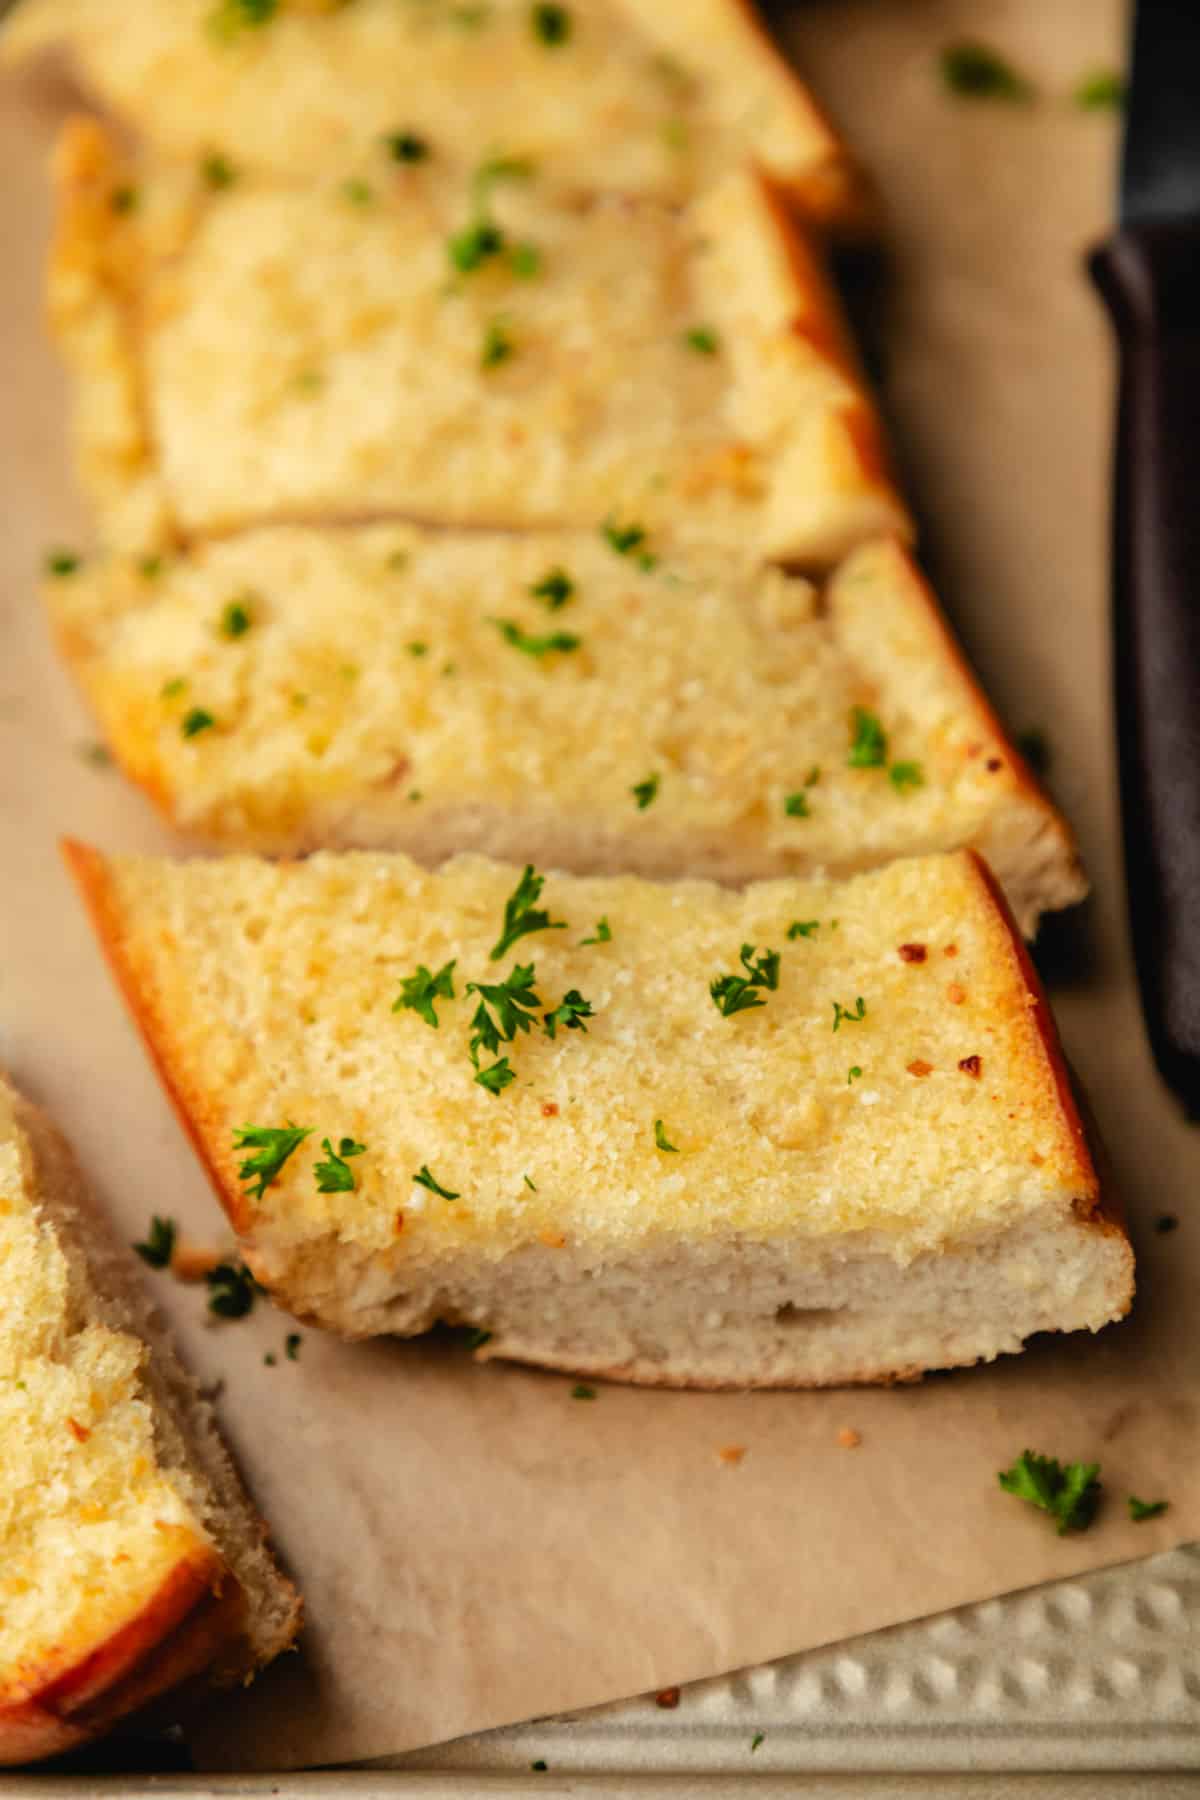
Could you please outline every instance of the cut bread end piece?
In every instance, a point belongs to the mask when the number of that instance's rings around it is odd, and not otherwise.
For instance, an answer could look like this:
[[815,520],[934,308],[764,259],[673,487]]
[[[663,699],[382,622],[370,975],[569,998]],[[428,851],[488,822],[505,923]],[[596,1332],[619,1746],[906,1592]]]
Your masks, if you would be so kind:
[[[462,849],[584,873],[688,874],[738,884],[778,875],[847,875],[903,855],[972,846],[988,856],[1026,933],[1042,911],[1078,900],[1085,888],[1071,834],[988,709],[911,558],[894,540],[862,547],[820,592],[804,579],[711,556],[665,558],[646,572],[597,534],[459,534],[380,526],[334,530],[283,526],[212,544],[174,558],[96,557],[45,583],[59,641],[119,761],[175,825],[224,848],[288,855],[322,847],[400,849],[431,865]],[[859,719],[877,720],[876,761],[854,764]],[[653,799],[640,807],[637,788],[654,777]]]
[[[1016,1350],[1035,1331],[1100,1329],[1130,1305],[1133,1255],[1101,1191],[1044,998],[993,878],[971,853],[911,860],[847,882],[766,882],[737,895],[707,884],[549,876],[542,896],[513,868],[464,857],[431,874],[402,857],[321,854],[297,864],[112,858],[73,844],[68,857],[127,1001],[260,1279],[300,1316],[351,1337],[423,1331],[440,1319],[491,1333],[486,1352],[613,1378],[687,1386],[802,1386],[899,1379]],[[480,1033],[478,985],[525,982],[528,1031],[496,1011],[498,1039]],[[249,1167],[248,1125],[291,1147],[261,1182]],[[521,895],[546,904],[527,933],[492,955]],[[349,1141],[336,1193],[315,1165]]]
[[264,1529],[217,1434],[212,1412],[180,1365],[123,1249],[96,1212],[65,1141],[39,1110],[0,1080],[0,1159],[5,1270],[15,1288],[0,1333],[0,1476],[7,1543],[0,1565],[0,1765],[53,1756],[101,1734],[137,1708],[183,1689],[245,1680],[293,1642],[300,1624],[300,1600],[267,1548]]
[[301,186],[245,178],[216,192],[192,169],[129,164],[95,120],[66,126],[55,160],[60,215],[49,275],[50,317],[74,379],[75,435],[82,474],[108,543],[144,550],[275,524],[404,518],[444,526],[637,530],[643,556],[677,544],[823,569],[867,535],[912,528],[888,465],[882,429],[820,259],[765,177],[737,168],[683,210],[604,197],[581,209],[542,192],[535,174],[487,183],[488,250],[478,251],[479,188],[431,162],[356,206],[337,180]]

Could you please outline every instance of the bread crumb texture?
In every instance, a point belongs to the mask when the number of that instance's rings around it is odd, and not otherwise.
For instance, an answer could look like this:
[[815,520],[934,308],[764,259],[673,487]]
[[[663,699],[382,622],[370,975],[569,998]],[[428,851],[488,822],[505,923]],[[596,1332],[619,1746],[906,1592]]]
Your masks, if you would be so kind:
[[[776,881],[733,892],[693,881],[661,886],[629,878],[548,877],[539,905],[564,927],[525,934],[497,962],[489,959],[520,870],[465,857],[432,874],[401,856],[323,854],[285,866],[247,858],[179,863],[76,851],[76,863],[132,1002],[242,1229],[266,1265],[299,1264],[333,1238],[393,1270],[426,1268],[467,1248],[493,1260],[526,1246],[553,1260],[547,1235],[596,1252],[849,1235],[880,1246],[897,1262],[1019,1224],[1036,1211],[1087,1213],[1098,1186],[1010,932],[976,860],[969,853],[904,861],[847,883]],[[465,983],[496,983],[525,963],[539,1002],[533,1027],[502,1046],[516,1079],[497,1095],[477,1083],[467,1045],[478,1000]],[[238,1127],[310,1129],[259,1199],[239,1177]],[[778,952],[777,984],[754,989],[763,1004],[723,1014],[709,994],[714,979],[745,973],[768,952]],[[436,1029],[415,1010],[392,1011],[404,978],[451,963],[454,998],[438,998]],[[356,1142],[352,1187],[321,1193],[315,1167],[324,1138]],[[546,1032],[540,1021],[572,992],[592,1005],[585,1028]],[[950,1006],[939,976],[941,947],[953,937],[964,1003]],[[926,943],[928,964],[905,961],[900,945]],[[584,945],[601,916],[610,923],[609,941]],[[982,1078],[965,1077],[958,1063],[978,1055]],[[413,1180],[423,1170],[456,1199]]]
[[333,164],[390,188],[418,164],[394,153],[388,140],[403,135],[422,144],[427,158],[464,166],[497,145],[510,157],[536,160],[565,191],[614,191],[678,201],[751,152],[818,214],[843,215],[855,202],[853,174],[833,133],[740,0],[693,0],[645,5],[641,0],[570,0],[561,34],[538,32],[529,0],[490,0],[483,6],[449,0],[359,0],[343,6],[283,0],[265,23],[238,28],[239,6],[192,0],[129,8],[114,0],[23,0],[0,37],[0,53],[12,63],[48,47],[67,49],[87,88],[163,153],[193,159],[220,149],[236,170],[257,170],[291,181],[324,178]]
[[[468,178],[430,161],[373,188],[337,172],[304,186],[246,178],[215,191],[196,168],[127,168],[99,126],[83,120],[66,127],[56,158],[61,214],[50,274],[50,314],[76,380],[76,433],[85,479],[109,540],[143,545],[297,518],[359,519],[396,513],[441,524],[641,528],[650,555],[662,533],[751,555],[830,563],[866,534],[909,525],[886,468],[879,426],[820,262],[759,176],[737,171],[683,210],[609,195],[578,205],[545,193],[538,167],[491,156]],[[114,208],[112,194],[128,185],[137,204]]]
[[0,1708],[17,1705],[70,1671],[158,1600],[185,1566],[210,1579],[216,1556],[188,1492],[188,1477],[159,1465],[151,1409],[141,1381],[147,1348],[129,1333],[81,1322],[68,1263],[52,1228],[40,1214],[30,1146],[16,1119],[12,1091],[0,1081],[0,1266],[9,1300],[0,1315]]
[[[399,847],[431,861],[459,846],[550,857],[565,867],[715,874],[734,879],[816,870],[846,873],[904,854],[974,845],[990,854],[1001,879],[1040,907],[1080,888],[1070,836],[1049,802],[1028,786],[1016,757],[952,653],[911,561],[891,542],[863,548],[821,597],[807,581],[773,570],[751,572],[718,555],[666,560],[644,571],[595,532],[515,537],[379,527],[334,531],[288,526],[212,544],[177,558],[97,557],[45,589],[59,637],[122,764],[177,824],[229,847],[286,853],[322,844]],[[853,764],[856,706],[877,717],[885,744],[875,765]],[[652,804],[638,807],[632,789],[651,774],[659,778]],[[1029,846],[1045,841],[1044,871]]]

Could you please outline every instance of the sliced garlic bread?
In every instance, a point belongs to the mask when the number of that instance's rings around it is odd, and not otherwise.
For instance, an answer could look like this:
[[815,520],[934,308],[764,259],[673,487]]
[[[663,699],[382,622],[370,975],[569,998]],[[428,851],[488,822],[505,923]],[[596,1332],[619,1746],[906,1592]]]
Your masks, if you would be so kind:
[[243,0],[163,0],[131,10],[113,0],[22,0],[0,38],[0,57],[14,64],[45,48],[67,51],[84,86],[113,114],[163,154],[193,161],[220,156],[220,168],[271,174],[286,180],[324,179],[334,164],[367,179],[386,179],[389,161],[435,157],[466,167],[490,151],[534,159],[560,190],[622,192],[679,202],[739,162],[758,160],[812,217],[836,225],[859,224],[865,204],[862,183],[834,134],[743,0],[576,0],[557,7],[505,0],[470,6],[453,0],[353,0],[353,4],[245,4]]
[[261,1280],[300,1315],[350,1336],[421,1332],[439,1318],[490,1332],[489,1352],[578,1371],[676,1385],[810,1385],[895,1379],[1016,1350],[1033,1331],[1096,1329],[1125,1312],[1132,1292],[1131,1250],[1103,1203],[1044,998],[992,880],[972,853],[905,861],[845,883],[772,881],[735,893],[705,884],[549,876],[466,856],[431,874],[402,856],[320,854],[300,863],[109,858],[75,845],[69,856],[134,1015]]
[[1068,827],[1026,772],[970,677],[916,569],[897,543],[880,541],[855,552],[823,591],[778,570],[749,571],[721,557],[666,558],[647,570],[599,533],[501,536],[376,526],[335,530],[286,526],[233,537],[173,558],[99,557],[45,583],[59,639],[120,762],[177,825],[224,847],[285,854],[323,847],[389,847],[434,864],[459,849],[583,872],[706,876],[735,883],[793,873],[847,874],[910,853],[974,845],[990,858],[1024,929],[1032,933],[1041,910],[1077,900],[1085,889]]
[[685,211],[611,198],[570,206],[542,195],[536,167],[492,159],[466,182],[429,163],[402,167],[374,186],[339,176],[298,187],[249,179],[215,192],[191,171],[125,169],[99,126],[82,121],[67,127],[56,159],[63,206],[49,280],[52,320],[76,380],[76,426],[83,470],[105,541],[144,546],[294,520],[351,521],[394,516],[480,527],[612,526],[710,544],[746,555],[828,564],[861,537],[908,523],[885,468],[879,428],[822,269],[759,176],[738,172]]
[[162,1337],[125,1251],[110,1241],[63,1141],[41,1115],[0,1079],[0,1259],[8,1292],[0,1323],[0,1764],[25,1762],[63,1751],[103,1731],[126,1713],[184,1682],[243,1680],[292,1642],[299,1624],[299,1599],[270,1556],[261,1525],[216,1433],[213,1419]]

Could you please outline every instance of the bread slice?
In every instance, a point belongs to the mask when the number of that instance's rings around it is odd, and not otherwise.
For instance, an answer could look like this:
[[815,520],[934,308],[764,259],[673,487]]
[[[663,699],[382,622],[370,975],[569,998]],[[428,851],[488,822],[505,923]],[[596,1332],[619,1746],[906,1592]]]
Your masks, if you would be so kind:
[[[120,762],[175,824],[223,847],[289,854],[320,847],[392,847],[433,865],[460,849],[583,872],[705,876],[732,883],[785,874],[848,874],[904,854],[973,845],[989,856],[1024,929],[1032,934],[1041,910],[1079,899],[1085,888],[1069,829],[1028,773],[980,695],[913,564],[898,543],[880,540],[857,551],[821,593],[804,579],[703,554],[642,569],[595,533],[508,535],[378,527],[268,529],[201,546],[177,558],[99,557],[45,583],[59,639]],[[887,741],[854,747],[865,714],[878,720]]]
[[264,1544],[264,1530],[217,1435],[211,1412],[174,1357],[133,1273],[132,1260],[94,1213],[68,1148],[43,1115],[0,1079],[0,1255],[7,1295],[0,1321],[0,1765],[26,1762],[64,1751],[102,1732],[132,1710],[186,1682],[244,1680],[291,1643],[299,1627],[300,1601]]
[[[529,871],[464,856],[433,875],[401,856],[320,854],[300,863],[109,858],[75,844],[69,858],[130,1006],[258,1275],[298,1315],[351,1337],[423,1331],[439,1318],[491,1333],[487,1352],[585,1373],[666,1385],[800,1386],[890,1380],[1017,1350],[1033,1331],[1097,1329],[1126,1311],[1132,1292],[1132,1252],[1102,1198],[1045,1001],[994,882],[971,852],[904,861],[845,883],[777,881],[734,892],[703,884],[550,875],[540,895]],[[525,1030],[493,993],[490,1035],[469,982],[521,988]],[[266,1149],[237,1147],[246,1127],[308,1132],[281,1162]]]
[[86,87],[105,107],[163,154],[192,161],[220,152],[230,167],[291,180],[324,180],[335,165],[366,179],[385,182],[395,164],[388,140],[405,133],[438,159],[467,167],[492,150],[534,160],[562,190],[623,192],[678,203],[738,163],[756,159],[812,217],[839,227],[859,225],[866,203],[863,183],[831,128],[744,0],[569,0],[562,42],[545,43],[528,0],[493,0],[473,8],[436,0],[355,0],[351,6],[281,3],[261,28],[239,27],[240,0],[160,0],[131,10],[113,0],[23,0],[0,36],[0,58],[14,65],[45,49],[67,50]]
[[404,516],[432,523],[506,527],[601,525],[716,544],[746,555],[828,564],[859,538],[909,523],[885,467],[880,431],[821,265],[761,177],[736,172],[685,211],[609,197],[569,206],[542,194],[536,170],[492,161],[468,183],[431,163],[400,167],[385,185],[348,187],[334,167],[319,185],[289,186],[247,178],[216,192],[192,171],[125,168],[104,131],[86,120],[67,127],[56,159],[62,211],[50,277],[51,315],[77,383],[77,428],[85,479],[101,515],[102,538],[143,547],[156,536],[197,538],[275,522]]

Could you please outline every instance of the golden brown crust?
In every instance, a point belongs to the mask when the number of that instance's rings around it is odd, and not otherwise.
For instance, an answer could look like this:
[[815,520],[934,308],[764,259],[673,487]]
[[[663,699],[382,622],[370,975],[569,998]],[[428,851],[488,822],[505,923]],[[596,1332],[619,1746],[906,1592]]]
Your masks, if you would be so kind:
[[185,1093],[176,1081],[169,1059],[160,1048],[166,1036],[163,1024],[145,1003],[144,990],[126,956],[120,913],[113,896],[106,860],[99,852],[75,840],[64,839],[61,848],[69,871],[75,880],[112,973],[157,1074],[179,1120],[226,1213],[238,1234],[251,1230],[253,1215],[240,1190],[227,1187],[210,1154],[203,1119],[204,1107],[200,1096]]

